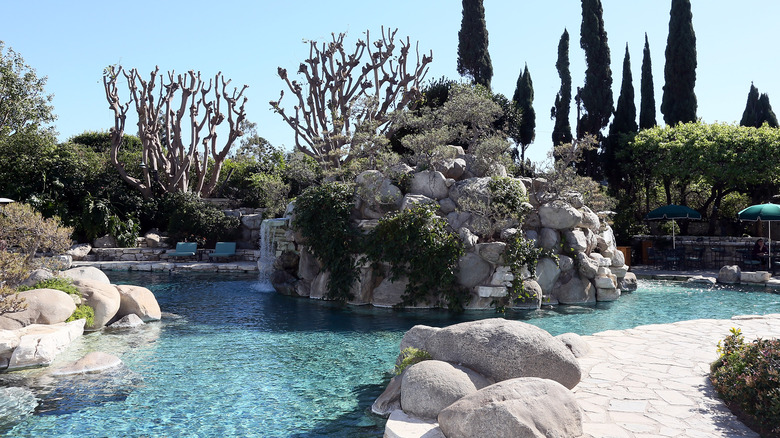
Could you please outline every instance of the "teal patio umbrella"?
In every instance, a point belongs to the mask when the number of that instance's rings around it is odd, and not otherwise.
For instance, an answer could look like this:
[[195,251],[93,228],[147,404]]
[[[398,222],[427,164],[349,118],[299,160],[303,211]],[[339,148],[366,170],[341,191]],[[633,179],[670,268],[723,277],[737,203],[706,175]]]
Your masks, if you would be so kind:
[[[651,211],[645,216],[645,220],[667,220],[688,219],[701,220],[701,214],[689,207],[680,205],[670,204],[655,209]],[[673,248],[676,248],[674,230],[674,226],[672,226],[673,242]]]
[[771,269],[771,223],[774,221],[780,221],[780,205],[771,203],[749,206],[738,213],[738,217],[740,221],[764,221],[768,222],[769,235],[767,240],[768,244],[767,246],[769,255],[768,260],[768,264]]

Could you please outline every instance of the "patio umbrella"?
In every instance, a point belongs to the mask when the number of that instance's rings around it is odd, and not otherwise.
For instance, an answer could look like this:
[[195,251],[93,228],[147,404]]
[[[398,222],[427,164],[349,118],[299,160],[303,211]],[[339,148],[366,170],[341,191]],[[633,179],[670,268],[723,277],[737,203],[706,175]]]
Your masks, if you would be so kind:
[[[694,219],[698,220],[701,219],[701,214],[687,206],[675,205],[674,203],[654,209],[645,216],[645,220],[664,220],[687,219]],[[673,248],[676,248],[674,230],[674,226],[672,226],[673,242]]]
[[780,221],[780,205],[771,203],[749,206],[738,213],[739,220],[744,221],[765,221],[769,223],[768,251],[769,255],[768,260],[769,267],[771,268],[771,223],[774,221]]

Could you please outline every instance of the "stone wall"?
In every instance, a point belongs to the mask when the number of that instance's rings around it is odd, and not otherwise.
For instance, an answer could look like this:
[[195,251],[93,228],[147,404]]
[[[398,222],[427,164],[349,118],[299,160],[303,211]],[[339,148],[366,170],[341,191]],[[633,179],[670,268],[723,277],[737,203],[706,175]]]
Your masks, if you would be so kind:
[[[183,258],[171,258],[166,254],[171,249],[155,248],[92,248],[89,254],[78,260],[91,261],[138,261],[161,262],[170,262],[188,260]],[[235,261],[256,261],[260,256],[260,250],[237,249]],[[206,252],[204,251],[202,256],[203,260],[207,260]]]

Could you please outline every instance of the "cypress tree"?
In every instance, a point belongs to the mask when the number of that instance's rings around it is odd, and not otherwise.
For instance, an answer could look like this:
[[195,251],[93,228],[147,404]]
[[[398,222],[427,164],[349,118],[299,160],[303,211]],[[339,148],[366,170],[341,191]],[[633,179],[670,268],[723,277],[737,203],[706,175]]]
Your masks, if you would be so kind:
[[649,44],[647,34],[645,34],[645,44],[643,54],[643,58],[641,74],[641,86],[640,93],[641,97],[639,121],[639,129],[648,129],[657,126],[656,115],[656,111],[654,93],[654,89],[651,58]]
[[669,32],[665,54],[666,60],[664,72],[665,81],[661,106],[661,111],[664,115],[664,120],[668,126],[673,126],[677,124],[696,121],[697,99],[694,90],[696,78],[697,57],[696,46],[696,39],[692,23],[691,0],[672,0],[670,13]]
[[572,90],[572,82],[569,65],[569,35],[567,30],[565,29],[560,39],[558,47],[558,57],[556,63],[556,68],[561,81],[561,87],[556,97],[554,105],[551,111],[551,117],[555,119],[555,123],[552,134],[553,145],[556,146],[562,143],[570,143],[572,140],[572,133],[569,119]]
[[534,92],[533,88],[533,84],[530,73],[526,64],[524,71],[519,75],[513,97],[513,102],[515,106],[521,113],[517,142],[521,144],[521,162],[524,162],[524,153],[528,146],[534,141],[535,135],[535,111],[533,107]]
[[776,116],[771,107],[767,93],[759,94],[759,90],[751,83],[745,110],[744,111],[739,125],[746,126],[760,128],[765,122],[771,127],[778,127],[778,121]]
[[473,83],[483,85],[489,89],[493,73],[491,61],[488,49],[488,34],[485,21],[485,12],[482,0],[462,0],[463,7],[461,28],[458,34],[459,41],[458,48],[457,70],[460,75],[470,77]]
[[[608,123],[613,111],[612,78],[610,64],[610,52],[607,40],[607,34],[604,26],[602,5],[600,0],[582,0],[581,48],[585,51],[587,68],[584,86],[577,92],[585,113],[578,121],[578,138],[582,138],[586,134],[595,135],[601,139],[600,132]],[[585,152],[582,172],[589,176],[594,177],[599,173],[596,167],[598,150]]]
[[777,128],[778,126],[778,120],[775,114],[772,109],[769,99],[768,95],[766,93],[762,93],[759,99],[758,105],[759,111],[758,110],[759,119],[761,126],[765,121],[770,127]]
[[634,100],[635,98],[628,46],[627,44],[623,65],[621,89],[613,121],[610,127],[609,133],[609,137],[606,143],[604,158],[604,169],[609,181],[610,185],[617,188],[623,171],[617,158],[620,151],[625,146],[625,137],[629,134],[635,134],[638,130],[636,119],[636,108]]
[[751,84],[745,109],[742,116],[740,123],[741,126],[749,126],[758,127],[757,122],[758,118],[757,113],[759,97],[759,92],[752,82]]

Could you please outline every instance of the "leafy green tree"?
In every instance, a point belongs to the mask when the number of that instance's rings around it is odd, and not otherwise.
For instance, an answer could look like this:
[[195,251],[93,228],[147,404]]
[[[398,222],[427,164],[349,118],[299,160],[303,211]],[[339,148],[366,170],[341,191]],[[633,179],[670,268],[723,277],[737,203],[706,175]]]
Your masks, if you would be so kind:
[[555,119],[552,135],[553,146],[565,143],[571,143],[572,139],[572,133],[569,118],[572,93],[572,82],[570,70],[569,53],[569,35],[567,30],[565,29],[560,39],[558,47],[558,57],[556,63],[558,74],[561,80],[561,86],[559,92],[557,93],[554,105],[551,111],[551,117]]
[[[578,138],[582,138],[586,134],[591,134],[601,138],[600,132],[608,123],[613,111],[612,78],[610,63],[610,52],[608,44],[607,35],[604,25],[602,4],[600,0],[582,0],[581,48],[585,51],[587,68],[584,86],[578,90],[578,97],[582,105],[584,112],[578,121]],[[585,174],[592,177],[598,175],[597,162],[598,150],[593,149],[585,154],[583,164]]]
[[513,102],[520,114],[518,134],[514,139],[520,146],[520,157],[521,167],[525,162],[525,153],[527,149],[534,140],[535,136],[536,117],[533,105],[534,94],[533,83],[526,63],[525,69],[518,78],[515,91],[513,97]]
[[9,47],[6,51],[4,42],[0,39],[0,136],[8,136],[32,128],[36,129],[57,119],[53,113],[53,107],[49,104],[54,96],[45,94],[46,77],[38,77],[35,70],[26,64],[22,56]]
[[638,130],[636,119],[636,108],[634,100],[634,91],[628,46],[627,44],[623,64],[623,74],[620,93],[613,121],[611,125],[604,155],[604,169],[611,187],[616,188],[621,184],[621,180],[625,173],[621,160],[616,159],[619,152]]
[[765,122],[771,127],[778,127],[778,120],[769,103],[769,98],[767,94],[759,94],[759,90],[751,83],[751,87],[748,96],[745,110],[744,111],[739,125],[744,126],[761,127]]
[[640,94],[641,98],[639,120],[639,129],[648,129],[657,125],[656,116],[656,112],[651,56],[647,34],[645,34],[645,44],[643,52],[643,59],[641,72],[641,85]]
[[665,54],[666,60],[664,71],[665,82],[661,106],[661,111],[664,116],[664,120],[667,125],[674,125],[678,123],[694,122],[697,118],[697,100],[694,90],[696,79],[697,56],[695,32],[693,28],[691,6],[690,0],[672,0],[670,13],[669,32]]
[[463,0],[462,5],[463,9],[462,16],[461,28],[458,34],[458,51],[457,70],[460,75],[470,77],[472,82],[490,88],[493,70],[488,48],[488,32],[486,27],[483,0]]

